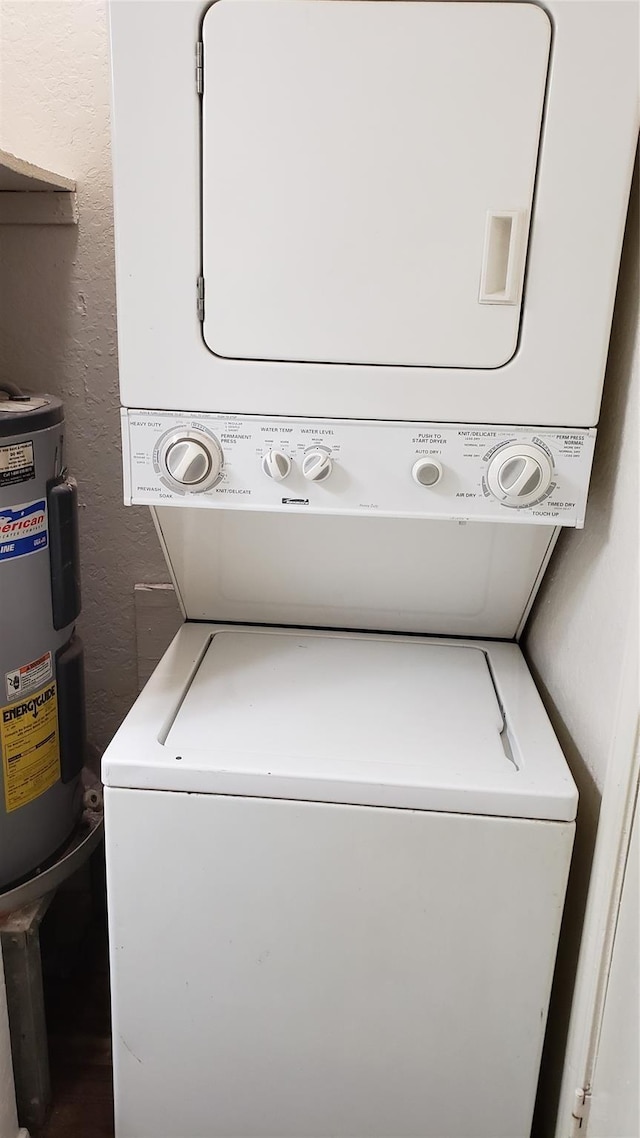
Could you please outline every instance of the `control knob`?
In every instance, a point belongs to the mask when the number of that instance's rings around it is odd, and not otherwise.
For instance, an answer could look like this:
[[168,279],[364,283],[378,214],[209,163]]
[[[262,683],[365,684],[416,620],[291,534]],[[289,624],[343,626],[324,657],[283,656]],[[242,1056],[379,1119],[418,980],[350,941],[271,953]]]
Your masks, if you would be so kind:
[[302,471],[304,478],[310,481],[317,482],[326,480],[330,475],[333,468],[333,464],[329,450],[322,447],[311,447],[305,453],[302,462]]
[[291,470],[291,461],[289,457],[282,452],[271,450],[262,457],[262,470],[267,476],[275,481],[282,481],[287,478]]
[[161,464],[172,482],[178,486],[187,490],[200,492],[213,486],[220,476],[224,461],[223,452],[217,440],[201,431],[195,429],[174,431],[165,439],[161,453]]
[[422,486],[429,487],[433,487],[441,480],[443,473],[443,469],[441,465],[438,461],[431,459],[419,459],[414,464],[412,470],[412,476],[415,482]]
[[503,504],[509,506],[527,505],[539,499],[550,488],[553,478],[553,467],[551,459],[545,450],[535,444],[512,443],[502,447],[492,458],[487,471],[487,483],[492,494]]

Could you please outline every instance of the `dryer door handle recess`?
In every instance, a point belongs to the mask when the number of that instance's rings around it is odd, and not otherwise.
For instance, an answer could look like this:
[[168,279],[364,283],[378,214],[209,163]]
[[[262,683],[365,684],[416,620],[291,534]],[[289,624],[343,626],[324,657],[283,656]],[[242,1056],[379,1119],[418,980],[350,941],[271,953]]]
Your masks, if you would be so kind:
[[526,241],[526,213],[522,210],[508,212],[489,212],[487,216],[479,301],[485,304],[517,305],[520,300],[525,261]]

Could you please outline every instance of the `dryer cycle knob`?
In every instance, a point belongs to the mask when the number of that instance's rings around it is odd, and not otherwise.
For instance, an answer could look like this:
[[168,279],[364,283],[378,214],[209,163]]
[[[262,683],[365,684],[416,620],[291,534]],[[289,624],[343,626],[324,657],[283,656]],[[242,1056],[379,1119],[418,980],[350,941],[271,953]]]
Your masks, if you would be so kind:
[[330,475],[333,468],[333,464],[330,453],[327,449],[320,447],[313,447],[305,452],[302,462],[302,472],[305,479],[316,482],[325,481]]
[[282,481],[287,478],[291,470],[291,461],[289,457],[282,452],[270,450],[263,456],[261,465],[263,471],[267,476],[275,481]]
[[499,501],[508,506],[527,505],[539,499],[549,488],[553,479],[553,466],[549,455],[540,447],[534,444],[523,444],[515,443],[504,446],[496,453],[490,462],[487,473],[487,483],[491,492]]
[[221,473],[224,461],[223,453],[218,442],[213,436],[209,436],[200,431],[194,429],[174,432],[167,438],[163,447],[161,461],[166,473],[174,484],[188,490],[197,491],[206,490],[215,484]]

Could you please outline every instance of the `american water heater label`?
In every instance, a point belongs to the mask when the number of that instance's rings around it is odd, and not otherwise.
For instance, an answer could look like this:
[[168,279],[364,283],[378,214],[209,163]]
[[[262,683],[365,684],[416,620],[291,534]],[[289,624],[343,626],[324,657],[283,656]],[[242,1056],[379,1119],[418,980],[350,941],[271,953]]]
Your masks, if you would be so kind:
[[0,750],[2,754],[4,793],[6,811],[10,812],[28,804],[37,798],[57,782],[60,777],[60,754],[58,724],[56,683],[51,683],[23,700],[11,704],[0,709]]
[[10,507],[0,507],[0,562],[31,554],[47,547],[48,543],[47,514],[46,500],[40,499]]
[[0,446],[0,487],[14,485],[35,478],[34,448],[32,440],[23,442]]
[[5,674],[6,696],[8,700],[14,700],[27,695],[52,679],[53,671],[52,652],[48,652],[37,659],[15,668]]

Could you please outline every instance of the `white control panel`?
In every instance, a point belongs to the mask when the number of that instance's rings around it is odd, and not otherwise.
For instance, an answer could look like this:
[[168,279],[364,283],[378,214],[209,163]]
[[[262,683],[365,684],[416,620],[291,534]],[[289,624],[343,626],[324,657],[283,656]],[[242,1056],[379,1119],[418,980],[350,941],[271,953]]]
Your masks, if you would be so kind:
[[125,500],[128,504],[196,506],[206,508],[291,511],[462,520],[477,520],[583,526],[596,429],[583,430],[428,423],[250,417],[227,415],[123,410]]

